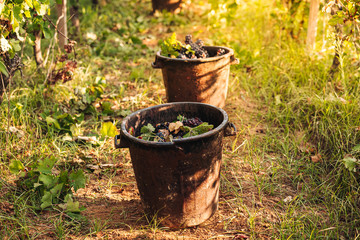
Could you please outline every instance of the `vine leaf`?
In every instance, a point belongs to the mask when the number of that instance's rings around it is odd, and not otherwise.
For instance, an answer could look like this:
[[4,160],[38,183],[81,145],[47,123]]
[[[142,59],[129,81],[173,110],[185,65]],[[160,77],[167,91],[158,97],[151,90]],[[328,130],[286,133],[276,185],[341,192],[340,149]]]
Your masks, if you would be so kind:
[[3,61],[0,61],[0,69],[1,73],[2,73],[7,77],[9,77],[9,74],[5,65]]
[[11,162],[9,166],[9,170],[13,173],[17,174],[20,171],[25,169],[24,166],[21,161],[17,160],[15,160]]
[[40,161],[38,166],[36,170],[41,173],[50,174],[51,174],[51,171],[56,162],[56,158],[52,157],[50,158],[46,158],[42,161]]
[[79,188],[83,188],[85,187],[86,179],[84,172],[80,169],[78,171],[71,173],[69,177],[70,183],[70,184],[74,189],[75,193]]
[[352,172],[356,172],[356,167],[358,163],[357,159],[353,157],[349,156],[348,156],[343,159],[343,161],[345,166],[348,170]]
[[79,213],[81,211],[79,207],[79,202],[77,201],[74,202],[70,194],[66,195],[64,200],[65,204],[59,204],[59,206],[65,210],[67,211],[65,212]]
[[42,198],[41,199],[41,203],[40,207],[43,209],[44,209],[52,205],[52,195],[49,191],[45,191],[45,192]]
[[26,4],[30,7],[28,8],[33,8],[32,0],[25,0]]
[[117,130],[115,126],[112,122],[105,122],[102,124],[101,131],[100,130],[101,134],[101,135],[105,137],[105,136],[114,137],[116,136],[117,132]]

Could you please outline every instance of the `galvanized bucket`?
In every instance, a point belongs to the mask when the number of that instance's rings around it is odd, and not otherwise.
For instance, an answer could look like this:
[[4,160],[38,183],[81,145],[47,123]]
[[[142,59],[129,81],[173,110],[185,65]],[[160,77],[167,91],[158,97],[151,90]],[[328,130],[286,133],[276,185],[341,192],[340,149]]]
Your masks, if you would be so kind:
[[[217,57],[211,57],[202,59],[180,59],[161,56],[161,51],[157,52],[155,60],[152,64],[152,67],[162,69],[163,80],[165,85],[167,101],[170,102],[181,102],[186,101],[207,103],[222,108],[225,106],[225,101],[227,96],[230,68],[230,64],[238,64],[239,60],[234,57],[234,51],[230,48],[214,46],[205,46],[204,48],[208,51],[209,55]],[[225,50],[225,54],[221,56],[217,56],[216,54],[219,49]]]
[[[141,199],[147,213],[158,217],[163,225],[173,228],[178,228],[198,225],[212,216],[218,207],[221,161],[222,157],[223,137],[236,134],[236,129],[234,125],[228,122],[228,116],[224,110],[211,105],[200,103],[179,102],[159,105],[151,107],[135,112],[124,119],[121,125],[120,135],[115,137],[115,148],[129,148],[137,184]],[[163,143],[146,141],[132,136],[129,132],[130,127],[134,128],[135,136],[139,135],[141,126],[149,123],[153,125],[164,122],[170,122],[176,119],[179,114],[189,118],[198,117],[202,120],[214,125],[214,129],[204,134]]]

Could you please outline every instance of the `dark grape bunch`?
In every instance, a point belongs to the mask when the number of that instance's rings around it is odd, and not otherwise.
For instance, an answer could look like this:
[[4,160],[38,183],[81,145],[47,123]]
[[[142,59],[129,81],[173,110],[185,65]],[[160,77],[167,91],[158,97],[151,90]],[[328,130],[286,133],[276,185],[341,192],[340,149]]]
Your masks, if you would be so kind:
[[[200,39],[195,42],[193,42],[192,37],[192,35],[188,34],[185,38],[185,44],[190,46],[192,50],[187,49],[186,47],[182,47],[179,52],[179,54],[176,58],[183,59],[199,59],[211,57],[207,51],[204,47],[204,42]],[[216,56],[220,56],[225,54],[225,50],[220,48],[217,52]]]
[[184,126],[194,127],[198,126],[204,122],[197,117],[195,117],[193,118],[185,119],[183,122]]

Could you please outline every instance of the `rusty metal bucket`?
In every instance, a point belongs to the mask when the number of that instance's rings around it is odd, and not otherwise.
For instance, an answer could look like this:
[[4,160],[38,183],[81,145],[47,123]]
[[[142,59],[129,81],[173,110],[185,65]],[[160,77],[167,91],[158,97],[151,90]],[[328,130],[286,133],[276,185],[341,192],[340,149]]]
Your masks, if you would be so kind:
[[170,12],[173,12],[180,8],[180,3],[181,5],[182,0],[152,0],[153,13],[154,12],[157,10],[162,11],[162,10],[166,10]]
[[205,46],[204,48],[207,50],[210,56],[216,56],[216,52],[220,49],[225,49],[225,54],[221,56],[213,57],[202,59],[181,59],[165,57],[160,55],[160,50],[156,55],[155,62],[152,63],[152,67],[162,69],[162,73],[168,102],[179,102],[186,101],[207,103],[222,108],[225,106],[225,102],[227,95],[230,67],[231,64],[238,64],[238,60],[234,56],[234,51],[230,48],[214,46]]
[[[236,127],[228,121],[228,116],[224,110],[211,105],[200,103],[179,102],[159,105],[137,111],[125,118],[122,123],[120,134],[115,137],[115,148],[129,148],[137,184],[141,199],[147,213],[160,219],[161,224],[173,228],[179,228],[198,225],[212,216],[218,207],[221,161],[222,157],[223,137],[236,134]],[[179,114],[189,117],[198,117],[202,120],[214,125],[214,129],[204,134],[196,136],[163,143],[146,141],[135,137],[129,134],[130,127],[134,128],[136,137],[140,132],[140,128],[144,125],[150,123],[154,125],[163,122],[170,122],[176,119]]]

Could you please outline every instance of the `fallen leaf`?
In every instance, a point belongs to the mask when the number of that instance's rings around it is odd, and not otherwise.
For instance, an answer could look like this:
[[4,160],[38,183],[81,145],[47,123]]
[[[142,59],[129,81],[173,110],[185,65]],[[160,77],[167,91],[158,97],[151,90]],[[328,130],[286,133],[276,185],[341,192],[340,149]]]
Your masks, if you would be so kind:
[[318,155],[311,156],[311,161],[314,163],[322,162],[322,159],[320,154],[316,154]]
[[169,124],[169,128],[168,126],[170,132],[173,132],[173,130],[176,135],[179,131],[180,131],[182,126],[183,126],[183,123],[179,121],[178,121],[174,123],[173,122]]
[[16,127],[11,126],[9,129],[9,132],[16,134],[17,137],[20,138],[24,137],[25,135],[24,131],[21,130],[16,128]]
[[293,197],[291,196],[287,196],[284,200],[283,198],[283,202],[287,203],[292,201],[293,199]]

